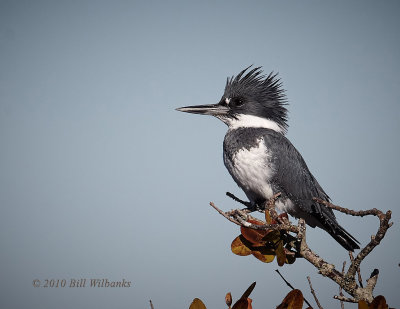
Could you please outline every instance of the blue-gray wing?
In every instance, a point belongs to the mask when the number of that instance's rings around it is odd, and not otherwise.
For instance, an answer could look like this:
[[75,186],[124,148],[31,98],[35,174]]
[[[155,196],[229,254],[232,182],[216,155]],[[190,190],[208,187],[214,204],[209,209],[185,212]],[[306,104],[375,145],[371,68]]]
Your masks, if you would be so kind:
[[267,148],[271,151],[273,157],[271,158],[275,169],[274,177],[272,180],[275,186],[282,190],[285,195],[290,198],[295,205],[308,213],[319,213],[323,212],[325,216],[335,218],[331,209],[324,207],[321,209],[320,205],[312,200],[315,197],[329,202],[329,197],[309,170],[302,156],[287,138],[281,134],[271,130],[265,130],[263,137]]
[[271,130],[266,129],[263,133],[263,138],[267,148],[270,150],[275,171],[272,181],[275,188],[276,192],[280,192],[291,200],[299,211],[298,216],[303,217],[309,225],[313,226],[317,225],[325,230],[346,249],[352,251],[358,248],[357,240],[342,227],[338,223],[331,209],[314,201],[314,197],[319,198],[325,201],[329,201],[329,197],[325,192],[311,173],[301,155],[286,137],[281,134]]

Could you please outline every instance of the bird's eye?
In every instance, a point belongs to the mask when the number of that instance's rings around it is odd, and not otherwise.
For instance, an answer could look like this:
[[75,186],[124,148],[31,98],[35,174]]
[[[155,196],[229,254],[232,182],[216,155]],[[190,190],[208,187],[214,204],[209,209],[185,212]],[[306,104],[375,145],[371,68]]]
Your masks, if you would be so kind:
[[232,98],[232,99],[230,103],[231,107],[232,106],[238,107],[243,105],[244,103],[244,99],[239,97],[240,98]]

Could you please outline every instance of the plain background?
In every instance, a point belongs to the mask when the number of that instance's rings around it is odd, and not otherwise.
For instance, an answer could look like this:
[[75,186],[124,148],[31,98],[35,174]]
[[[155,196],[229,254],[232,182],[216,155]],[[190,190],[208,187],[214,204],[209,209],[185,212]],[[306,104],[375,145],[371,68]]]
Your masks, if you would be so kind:
[[[399,201],[400,62],[399,1],[250,1],[142,1],[0,1],[0,308],[149,308],[149,298],[156,308],[188,308],[193,298],[200,297],[209,308],[224,308],[224,294],[230,291],[236,300],[254,280],[258,283],[252,295],[254,308],[274,308],[290,290],[275,272],[277,263],[264,264],[252,257],[240,257],[230,253],[230,244],[240,230],[216,213],[208,204],[212,200],[224,211],[239,206],[225,196],[226,190],[245,198],[222,164],[222,142],[226,129],[224,124],[210,117],[178,113],[174,109],[179,106],[216,103],[221,97],[226,79],[250,64],[264,67],[265,73],[279,72],[290,104],[289,138],[303,155],[312,172],[336,204],[355,209],[392,209],[394,225],[383,242],[361,266],[364,280],[378,267],[380,275],[375,294],[383,294],[391,306],[400,306]],[[306,279],[309,274],[324,308],[339,308],[339,303],[331,298],[338,293],[337,286],[319,275],[306,261],[298,261],[279,270],[312,301]],[[33,288],[32,279],[108,278],[111,282],[125,279],[132,282],[131,288]],[[349,256],[326,232],[309,228],[308,245],[339,268]],[[337,214],[340,223],[365,245],[377,228],[377,218],[355,218]]]

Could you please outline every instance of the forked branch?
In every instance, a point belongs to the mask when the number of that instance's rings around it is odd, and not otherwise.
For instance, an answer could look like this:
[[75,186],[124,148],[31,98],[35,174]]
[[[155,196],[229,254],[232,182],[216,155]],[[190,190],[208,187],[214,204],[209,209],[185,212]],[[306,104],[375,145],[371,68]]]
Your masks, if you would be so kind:
[[[362,262],[382,240],[385,236],[388,229],[392,226],[393,222],[390,222],[391,214],[390,210],[385,213],[375,208],[368,210],[356,211],[335,205],[314,197],[315,201],[335,210],[349,215],[362,217],[369,215],[376,216],[379,220],[379,227],[377,233],[371,236],[371,240],[355,257],[351,259],[349,269],[345,272],[336,270],[335,266],[326,261],[310,249],[306,241],[306,225],[304,220],[300,219],[297,225],[292,224],[289,220],[276,220],[278,224],[269,224],[253,217],[249,214],[256,209],[249,208],[250,204],[237,198],[231,193],[226,194],[236,201],[245,205],[248,208],[242,209],[237,209],[225,212],[218,208],[212,201],[210,205],[228,220],[240,226],[261,230],[279,230],[294,233],[297,239],[297,254],[315,266],[322,275],[329,278],[338,284],[340,288],[348,293],[352,297],[346,297],[342,295],[333,297],[342,301],[351,302],[356,302],[363,300],[369,303],[373,301],[373,291],[377,282],[378,276],[378,271],[376,270],[372,273],[365,287],[363,287],[359,269]],[[266,203],[265,207],[270,210],[271,217],[276,219],[277,217],[275,210],[275,201],[279,193]],[[258,221],[261,225],[250,223],[248,219]],[[355,278],[357,271],[359,275],[357,283]]]

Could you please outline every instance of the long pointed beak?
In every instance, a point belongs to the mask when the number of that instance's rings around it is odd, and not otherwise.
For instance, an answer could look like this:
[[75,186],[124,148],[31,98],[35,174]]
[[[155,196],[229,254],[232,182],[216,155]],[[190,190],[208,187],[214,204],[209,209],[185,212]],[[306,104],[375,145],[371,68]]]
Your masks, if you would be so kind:
[[209,105],[202,105],[192,106],[182,107],[175,109],[178,111],[196,114],[209,115],[215,116],[220,115],[224,115],[228,113],[229,109],[228,107],[220,104],[211,104]]

